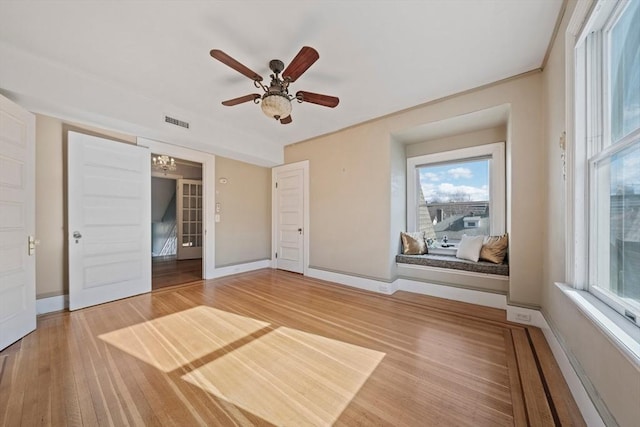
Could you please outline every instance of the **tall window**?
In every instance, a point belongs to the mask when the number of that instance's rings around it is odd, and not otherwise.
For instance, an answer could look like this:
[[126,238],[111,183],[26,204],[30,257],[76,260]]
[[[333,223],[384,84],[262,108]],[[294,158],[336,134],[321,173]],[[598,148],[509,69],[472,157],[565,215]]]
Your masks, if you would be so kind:
[[[578,57],[584,57],[584,62],[578,68],[578,81],[585,81],[585,97],[577,96],[586,102],[585,126],[586,162],[588,169],[588,195],[589,199],[588,234],[588,282],[590,291],[632,321],[640,326],[640,1],[622,1],[610,10],[602,11],[592,18],[590,31],[578,48]],[[576,110],[585,107],[577,104]]]
[[481,235],[502,234],[505,230],[505,186],[504,143],[491,144],[415,157],[407,159],[408,183],[408,226],[410,230],[425,231],[426,237],[442,243],[444,239],[451,244],[457,243],[463,235]]

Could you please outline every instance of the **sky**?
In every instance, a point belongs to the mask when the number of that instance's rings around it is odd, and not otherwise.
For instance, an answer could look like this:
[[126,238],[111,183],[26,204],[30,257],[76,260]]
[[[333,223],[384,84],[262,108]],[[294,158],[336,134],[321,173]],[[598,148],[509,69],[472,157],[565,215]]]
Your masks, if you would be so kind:
[[640,145],[634,145],[613,156],[610,168],[607,169],[611,175],[610,185],[611,191],[611,195],[618,194],[640,194]]
[[489,201],[489,159],[468,161],[419,167],[420,182],[427,203],[458,201]]

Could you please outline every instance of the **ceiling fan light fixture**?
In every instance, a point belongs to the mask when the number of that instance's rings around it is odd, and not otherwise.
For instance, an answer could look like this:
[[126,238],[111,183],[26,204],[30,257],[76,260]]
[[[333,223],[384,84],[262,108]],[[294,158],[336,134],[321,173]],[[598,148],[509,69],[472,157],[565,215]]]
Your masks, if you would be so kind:
[[262,99],[261,107],[264,114],[271,118],[279,119],[288,117],[290,115],[292,108],[290,100],[286,95],[278,93],[266,93]]

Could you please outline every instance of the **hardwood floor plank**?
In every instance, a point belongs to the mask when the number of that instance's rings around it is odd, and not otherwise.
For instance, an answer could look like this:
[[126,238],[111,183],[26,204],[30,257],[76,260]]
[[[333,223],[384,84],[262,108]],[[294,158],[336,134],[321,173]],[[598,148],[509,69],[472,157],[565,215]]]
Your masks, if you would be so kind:
[[152,289],[156,290],[201,280],[203,276],[202,273],[202,259],[177,260],[175,256],[157,257],[152,258]]
[[[556,380],[543,382],[525,328],[507,322],[503,311],[406,293],[384,296],[276,270],[263,270],[167,289],[69,313],[58,313],[39,317],[37,331],[0,353],[5,365],[0,380],[0,425],[237,425],[297,425],[494,426],[551,425],[553,420],[543,384],[557,391],[558,399],[572,399]],[[556,375],[551,360],[541,361],[542,371]]]
[[524,399],[527,410],[527,415],[530,425],[538,427],[554,426],[555,424],[551,408],[547,399],[544,387],[540,377],[536,362],[528,339],[526,330],[522,329],[512,329],[512,334],[519,370]]
[[515,352],[511,330],[504,330],[505,346],[507,353],[507,363],[509,372],[510,388],[513,410],[514,427],[525,427],[529,425],[524,401],[522,385],[520,381],[520,375],[518,369],[518,364]]
[[544,379],[548,384],[549,392],[560,422],[561,426],[571,426],[582,427],[586,425],[565,381],[559,367],[555,361],[554,357],[542,331],[536,328],[528,330],[544,375]]

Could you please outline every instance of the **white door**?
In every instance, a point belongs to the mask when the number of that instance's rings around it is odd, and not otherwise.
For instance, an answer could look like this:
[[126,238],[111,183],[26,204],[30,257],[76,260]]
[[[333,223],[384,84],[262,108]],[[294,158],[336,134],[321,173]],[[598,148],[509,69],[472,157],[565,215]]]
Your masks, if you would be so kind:
[[275,245],[276,249],[275,260],[275,267],[281,269],[304,274],[304,235],[305,231],[304,220],[304,191],[305,169],[302,164],[280,166],[273,169],[275,184],[275,195],[274,200],[275,204],[274,227]]
[[68,133],[68,225],[69,281],[69,308],[73,310],[107,302],[151,291],[150,180],[150,153],[146,148],[73,132]]
[[178,227],[177,232],[177,260],[202,258],[203,234],[203,189],[201,180],[177,179],[177,223]]
[[33,242],[35,231],[35,116],[0,95],[0,351],[36,328],[35,265]]

